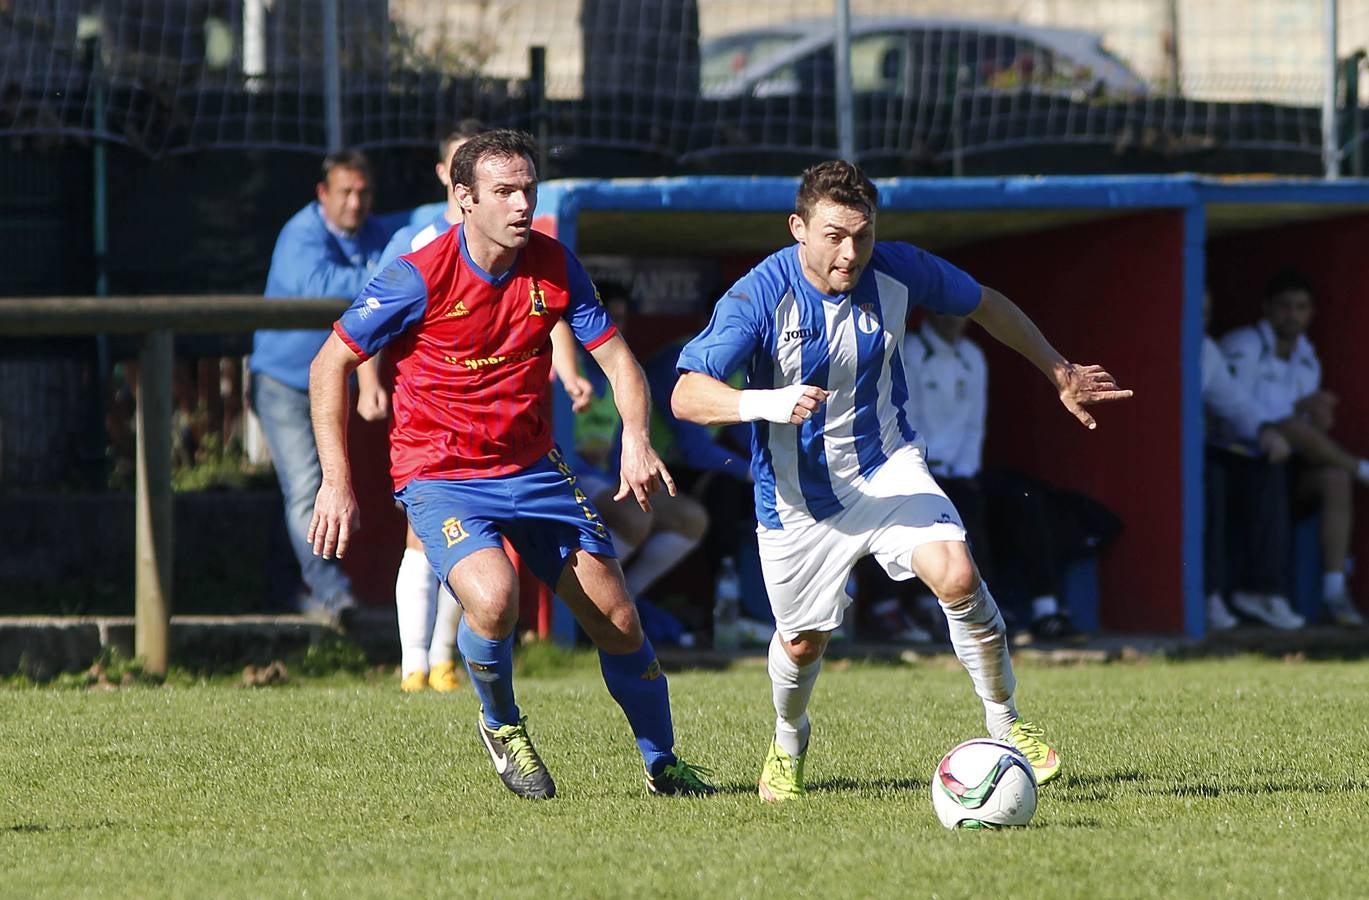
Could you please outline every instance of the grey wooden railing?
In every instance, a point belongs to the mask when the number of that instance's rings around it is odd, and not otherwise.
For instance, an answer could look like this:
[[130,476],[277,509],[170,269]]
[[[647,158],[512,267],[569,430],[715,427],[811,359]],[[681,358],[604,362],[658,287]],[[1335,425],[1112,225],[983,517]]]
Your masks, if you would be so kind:
[[169,621],[172,608],[172,539],[171,440],[173,334],[235,334],[260,329],[325,328],[348,306],[345,300],[332,298],[268,299],[257,296],[186,295],[182,296],[0,298],[0,338],[118,334],[141,336],[136,392],[135,581],[135,654],[142,659],[147,672],[161,676],[167,671]]

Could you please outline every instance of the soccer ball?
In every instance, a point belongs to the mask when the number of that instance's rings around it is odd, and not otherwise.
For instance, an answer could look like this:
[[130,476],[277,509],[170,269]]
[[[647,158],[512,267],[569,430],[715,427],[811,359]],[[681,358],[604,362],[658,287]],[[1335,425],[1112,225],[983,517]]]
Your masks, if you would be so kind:
[[1026,825],[1031,819],[1037,806],[1037,783],[1029,761],[1011,744],[988,739],[974,739],[960,744],[949,751],[941,760],[932,776],[931,791],[933,807],[941,823],[947,828],[987,829]]

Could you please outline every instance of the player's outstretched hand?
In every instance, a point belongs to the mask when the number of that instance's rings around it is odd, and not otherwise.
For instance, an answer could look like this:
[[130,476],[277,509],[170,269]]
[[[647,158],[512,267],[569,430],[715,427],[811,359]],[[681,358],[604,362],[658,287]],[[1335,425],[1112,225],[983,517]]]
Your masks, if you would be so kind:
[[1084,407],[1100,403],[1126,399],[1134,396],[1131,389],[1120,389],[1114,377],[1098,365],[1085,365],[1069,364],[1063,371],[1059,392],[1061,402],[1081,423],[1091,430],[1096,428],[1096,422]]
[[360,519],[355,497],[350,485],[333,485],[325,480],[318,493],[307,537],[315,554],[329,560],[335,555],[340,559],[344,557],[352,533],[360,529]]
[[621,501],[632,495],[644,511],[651,511],[650,494],[664,487],[671,496],[676,496],[677,492],[675,483],[667,468],[648,442],[640,440],[629,441],[625,434],[620,469],[620,486],[612,500]]

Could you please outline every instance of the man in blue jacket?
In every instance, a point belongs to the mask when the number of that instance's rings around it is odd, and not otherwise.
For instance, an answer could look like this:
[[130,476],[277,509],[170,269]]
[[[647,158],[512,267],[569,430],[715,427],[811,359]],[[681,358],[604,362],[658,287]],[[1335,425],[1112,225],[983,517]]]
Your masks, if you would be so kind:
[[[265,330],[255,332],[249,367],[252,374],[251,401],[267,440],[283,495],[290,543],[311,596],[302,610],[335,622],[354,604],[351,582],[335,560],[315,556],[306,537],[321,474],[309,412],[308,385],[310,364],[330,332],[325,329]],[[325,157],[315,200],[299,211],[283,227],[276,242],[264,294],[270,298],[328,297],[355,298],[371,277],[389,238],[389,231],[371,216],[373,193],[369,162],[360,151],[342,150]],[[361,391],[374,390],[379,381],[374,372],[357,374]]]

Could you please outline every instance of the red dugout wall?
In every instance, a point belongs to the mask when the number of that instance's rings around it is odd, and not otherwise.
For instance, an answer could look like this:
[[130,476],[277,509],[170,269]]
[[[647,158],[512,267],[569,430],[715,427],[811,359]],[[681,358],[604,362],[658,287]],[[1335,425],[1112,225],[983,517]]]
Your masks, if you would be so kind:
[[989,417],[985,453],[987,462],[1015,467],[1097,498],[1122,517],[1126,530],[1100,565],[1100,620],[1104,627],[1119,630],[1178,631],[1183,628],[1181,421],[1180,317],[1182,310],[1183,213],[1172,210],[1131,214],[1086,224],[1020,235],[959,248],[944,255],[1021,305],[1063,355],[1074,362],[1102,364],[1137,395],[1127,402],[1092,410],[1099,425],[1092,433],[1079,425],[1060,403],[1048,382],[1027,362],[977,328],[972,336],[985,349],[990,369]]

